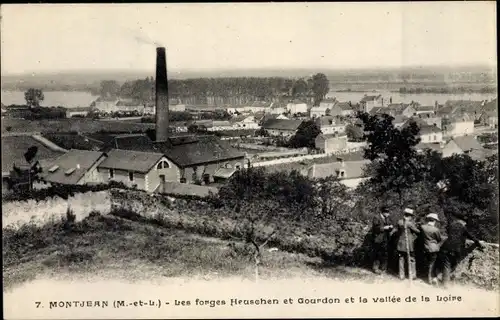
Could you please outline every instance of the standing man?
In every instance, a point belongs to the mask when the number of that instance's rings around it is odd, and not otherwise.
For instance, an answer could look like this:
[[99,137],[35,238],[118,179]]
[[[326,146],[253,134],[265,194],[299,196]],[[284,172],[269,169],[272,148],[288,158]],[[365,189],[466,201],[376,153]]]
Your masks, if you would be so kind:
[[404,211],[404,215],[403,219],[399,220],[396,232],[398,237],[397,248],[399,260],[399,276],[401,280],[405,280],[405,265],[410,265],[407,271],[410,276],[411,273],[411,278],[412,280],[416,278],[416,264],[414,248],[414,243],[420,231],[413,218],[414,216],[414,210],[407,208]]
[[442,235],[439,229],[436,225],[440,221],[437,213],[431,213],[426,216],[426,223],[421,226],[421,233],[423,240],[425,261],[425,265],[427,272],[428,280],[429,284],[437,283],[437,279],[435,276],[435,264],[440,247],[445,239]]
[[388,223],[388,218],[390,214],[388,209],[385,205],[381,209],[381,213],[375,216],[373,220],[372,228],[373,242],[372,247],[372,251],[373,269],[374,273],[379,274],[383,273],[387,270],[388,248],[389,234],[393,227],[393,226]]
[[447,228],[447,238],[444,242],[441,248],[441,255],[443,262],[443,286],[448,287],[452,273],[454,272],[456,267],[463,257],[465,253],[465,247],[467,238],[473,240],[476,246],[477,246],[482,250],[484,247],[482,243],[471,234],[467,229],[466,217],[464,213],[456,211],[454,212],[450,212],[452,215],[452,221],[449,222]]

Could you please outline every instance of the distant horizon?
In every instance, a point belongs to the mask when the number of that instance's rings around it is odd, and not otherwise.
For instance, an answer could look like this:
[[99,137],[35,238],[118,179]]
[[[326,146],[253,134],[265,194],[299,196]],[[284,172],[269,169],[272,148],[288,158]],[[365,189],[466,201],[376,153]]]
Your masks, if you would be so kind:
[[[225,68],[197,68],[167,69],[167,73],[203,73],[208,72],[212,73],[223,72],[230,72],[235,73],[241,71],[263,71],[267,72],[272,71],[304,71],[327,72],[374,71],[408,71],[421,69],[422,70],[442,71],[443,70],[452,71],[455,69],[481,69],[478,71],[483,71],[487,69],[493,71],[497,71],[497,65],[479,64],[440,65],[430,65],[425,65],[403,66],[399,67],[395,66],[349,67],[295,67],[284,68],[276,67],[255,67]],[[7,73],[2,72],[1,77],[17,76],[42,75],[70,74],[100,74],[111,73],[134,74],[142,74],[154,72],[154,68],[150,69],[125,69],[68,69],[62,70],[14,73]]]

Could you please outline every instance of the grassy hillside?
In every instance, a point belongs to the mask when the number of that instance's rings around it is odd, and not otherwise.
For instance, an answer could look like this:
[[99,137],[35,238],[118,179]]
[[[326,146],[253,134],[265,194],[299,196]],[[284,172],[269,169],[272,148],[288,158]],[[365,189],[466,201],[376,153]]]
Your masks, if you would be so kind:
[[[48,225],[42,228],[26,226],[17,232],[3,230],[4,290],[38,277],[62,275],[77,277],[88,273],[105,277],[135,279],[139,280],[157,277],[238,275],[253,278],[253,264],[246,254],[243,245],[220,240],[192,235],[179,230],[155,226],[127,220],[107,215],[103,216],[97,214],[92,215],[70,228],[62,222]],[[280,252],[271,253],[266,251],[262,271],[262,276],[274,274],[284,276],[298,268],[304,268],[309,264],[318,264],[320,260],[309,258],[303,255]]]

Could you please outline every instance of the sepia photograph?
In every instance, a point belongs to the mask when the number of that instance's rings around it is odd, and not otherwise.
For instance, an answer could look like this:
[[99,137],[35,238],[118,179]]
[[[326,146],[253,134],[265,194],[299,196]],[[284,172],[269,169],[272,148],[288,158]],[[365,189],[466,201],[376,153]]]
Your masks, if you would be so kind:
[[340,318],[500,316],[497,59],[496,1],[431,1],[427,2],[352,2],[73,4],[1,4],[1,115],[3,310],[5,319],[266,318],[326,317]]

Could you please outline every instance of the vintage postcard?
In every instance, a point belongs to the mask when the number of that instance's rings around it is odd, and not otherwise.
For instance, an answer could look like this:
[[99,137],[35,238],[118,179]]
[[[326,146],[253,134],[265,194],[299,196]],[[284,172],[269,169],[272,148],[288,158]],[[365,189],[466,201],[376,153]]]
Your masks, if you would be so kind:
[[3,281],[4,319],[27,319],[385,317],[499,316],[498,122],[496,32],[496,2],[490,1],[456,2],[72,4],[10,4],[1,6],[1,110]]

